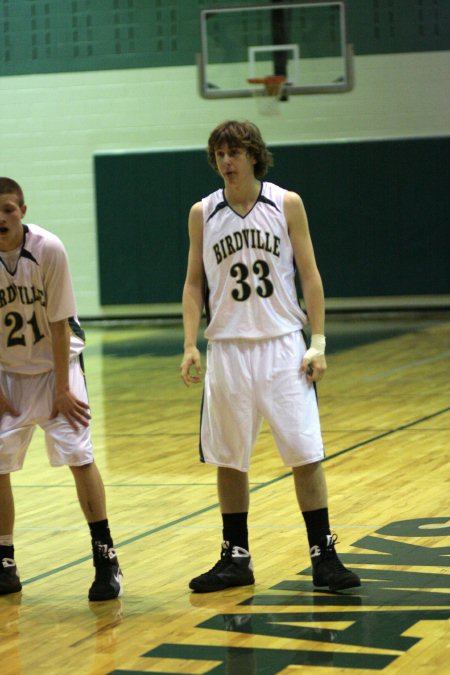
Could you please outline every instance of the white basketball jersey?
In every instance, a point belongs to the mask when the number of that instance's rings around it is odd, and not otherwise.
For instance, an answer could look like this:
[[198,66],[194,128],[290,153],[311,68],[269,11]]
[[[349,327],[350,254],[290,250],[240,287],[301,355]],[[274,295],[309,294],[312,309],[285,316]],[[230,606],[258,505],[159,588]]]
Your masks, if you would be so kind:
[[49,371],[54,367],[51,337],[49,322],[54,322],[64,319],[68,319],[72,332],[70,342],[70,356],[80,353],[84,346],[84,335],[76,317],[76,307],[66,252],[62,243],[57,236],[36,225],[24,225],[24,240],[15,260],[11,260],[11,255],[0,252],[0,368],[5,371],[26,374],[36,374]]
[[203,258],[207,284],[205,303],[208,323],[205,336],[209,340],[230,339],[261,339],[275,337],[299,330],[306,322],[306,317],[299,305],[294,279],[295,275],[294,255],[283,207],[283,201],[286,190],[270,182],[262,182],[260,195],[248,215],[242,216],[233,210],[227,203],[223,189],[217,190],[202,200],[204,225]]

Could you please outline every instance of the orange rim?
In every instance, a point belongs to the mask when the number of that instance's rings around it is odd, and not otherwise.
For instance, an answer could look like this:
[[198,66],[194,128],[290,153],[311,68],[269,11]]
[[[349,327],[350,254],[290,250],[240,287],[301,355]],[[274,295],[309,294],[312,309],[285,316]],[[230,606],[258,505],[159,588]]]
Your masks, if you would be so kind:
[[258,77],[247,78],[248,83],[253,84],[281,84],[288,79],[284,76],[280,76],[272,75],[274,76]]

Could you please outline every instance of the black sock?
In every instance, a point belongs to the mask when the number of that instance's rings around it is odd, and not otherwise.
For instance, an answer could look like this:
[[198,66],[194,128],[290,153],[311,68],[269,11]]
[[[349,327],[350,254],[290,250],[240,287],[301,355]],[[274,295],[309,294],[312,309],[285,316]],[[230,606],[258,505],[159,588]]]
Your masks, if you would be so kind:
[[0,545],[0,560],[4,558],[7,558],[14,559],[14,547],[12,544],[11,546],[7,545]]
[[246,511],[241,513],[232,513],[230,514],[222,513],[223,527],[223,540],[229,542],[231,547],[236,546],[242,547],[248,551],[249,550],[247,520],[248,514]]
[[310,548],[319,544],[322,539],[327,535],[330,534],[330,530],[328,508],[317,509],[317,510],[302,512],[307,531],[308,540]]
[[88,523],[90,530],[92,542],[100,542],[103,544],[107,544],[109,549],[113,547],[113,542],[108,524],[108,519],[99,521],[93,522]]

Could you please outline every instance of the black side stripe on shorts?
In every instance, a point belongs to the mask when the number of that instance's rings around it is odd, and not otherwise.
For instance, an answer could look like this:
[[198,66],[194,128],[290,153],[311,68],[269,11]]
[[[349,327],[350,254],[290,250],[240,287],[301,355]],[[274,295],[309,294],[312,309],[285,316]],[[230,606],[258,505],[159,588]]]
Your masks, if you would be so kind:
[[202,447],[201,438],[202,419],[203,415],[204,403],[204,389],[203,389],[201,405],[200,416],[200,420],[199,441],[199,456],[200,462],[205,463],[205,460]]
[[[313,386],[316,398],[317,403],[319,403],[317,388],[316,383],[317,382],[313,382]],[[306,335],[303,329],[301,331],[305,344],[305,346],[307,346],[307,342]]]
[[78,355],[78,359],[79,361],[80,367],[83,373],[84,376],[85,374],[85,370],[83,353],[81,353]]

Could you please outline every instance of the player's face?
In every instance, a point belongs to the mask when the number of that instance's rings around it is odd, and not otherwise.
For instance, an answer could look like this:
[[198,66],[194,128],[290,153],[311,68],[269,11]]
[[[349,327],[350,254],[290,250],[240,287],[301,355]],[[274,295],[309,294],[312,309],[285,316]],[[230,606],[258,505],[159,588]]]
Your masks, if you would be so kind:
[[226,143],[222,146],[214,151],[218,170],[225,182],[233,183],[249,177],[254,178],[254,167],[256,160],[248,154],[244,148],[238,147],[229,147]]
[[21,245],[23,238],[23,234],[22,219],[26,212],[26,205],[20,206],[18,202],[18,197],[14,194],[0,194],[0,251],[8,251],[13,250]]

